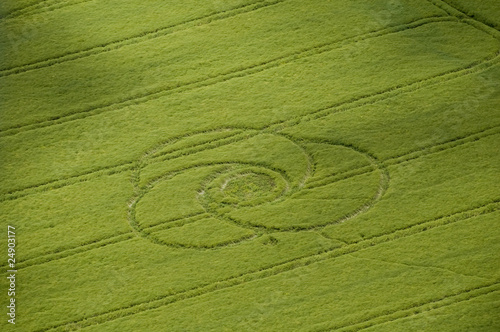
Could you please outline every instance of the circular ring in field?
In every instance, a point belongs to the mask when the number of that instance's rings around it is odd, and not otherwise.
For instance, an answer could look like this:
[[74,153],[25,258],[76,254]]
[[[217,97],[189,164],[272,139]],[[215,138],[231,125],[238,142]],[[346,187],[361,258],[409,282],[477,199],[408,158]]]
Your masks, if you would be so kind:
[[309,230],[347,221],[368,210],[384,193],[388,179],[387,172],[375,158],[366,153],[345,145],[321,141],[302,140],[297,141],[288,137],[251,130],[229,129],[196,134],[165,142],[148,151],[137,163],[132,182],[136,192],[129,205],[129,223],[141,235],[157,244],[189,248],[215,248],[234,244],[255,238],[268,232],[280,232]]
[[226,172],[220,174],[204,186],[202,190],[206,193],[200,201],[207,211],[216,215],[224,215],[223,210],[228,207],[235,208],[256,206],[273,201],[286,194],[289,188],[289,184],[280,173],[261,167],[254,166],[238,165],[238,167],[234,167]]

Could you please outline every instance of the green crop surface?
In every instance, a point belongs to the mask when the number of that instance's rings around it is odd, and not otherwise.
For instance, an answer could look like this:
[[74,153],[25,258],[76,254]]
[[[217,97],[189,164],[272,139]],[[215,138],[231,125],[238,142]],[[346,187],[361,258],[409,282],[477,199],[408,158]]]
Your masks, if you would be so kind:
[[500,2],[496,0],[313,0],[3,0],[0,4],[0,217],[1,228],[0,331],[96,331],[279,331],[500,331]]

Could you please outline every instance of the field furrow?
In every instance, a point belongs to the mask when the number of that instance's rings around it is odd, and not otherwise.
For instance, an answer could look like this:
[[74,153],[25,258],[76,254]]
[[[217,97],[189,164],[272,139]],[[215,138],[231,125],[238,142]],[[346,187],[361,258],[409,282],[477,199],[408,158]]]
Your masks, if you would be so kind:
[[43,12],[52,11],[81,3],[92,1],[95,0],[44,0],[33,4],[19,8],[7,13],[0,17],[0,19],[9,19],[16,18],[21,16],[38,14]]
[[[108,322],[118,319],[163,307],[177,302],[212,293],[228,288],[236,287],[253,281],[271,277],[299,268],[301,268],[327,260],[335,259],[342,256],[347,255],[388,242],[410,236],[435,228],[463,221],[473,217],[498,211],[499,206],[499,199],[496,202],[470,211],[466,211],[457,214],[419,223],[418,225],[382,235],[330,251],[320,253],[306,257],[301,257],[253,272],[247,273],[237,277],[219,281],[211,285],[184,291],[178,294],[165,296],[151,301],[140,303],[136,303],[126,307],[53,326],[37,331],[54,331],[63,330],[70,331]],[[477,287],[479,289],[498,285],[498,281],[494,283]],[[470,292],[472,290],[466,290],[454,295]]]
[[170,331],[498,331],[500,323],[497,313],[500,301],[500,190],[500,8],[495,0],[314,0],[184,0],[5,0],[0,5],[0,218],[6,241],[0,266],[6,274],[0,279],[0,302],[5,304],[0,330],[5,331]]
[[[255,63],[229,71],[210,75],[210,76],[200,79],[193,80],[156,88],[153,90],[125,97],[119,100],[92,106],[88,108],[80,110],[76,110],[68,114],[50,118],[44,121],[7,128],[0,132],[0,137],[14,135],[18,133],[86,118],[90,116],[94,116],[103,113],[122,109],[128,106],[144,103],[153,100],[166,97],[173,93],[184,92],[226,82],[233,79],[238,79],[250,75],[252,75],[276,68],[283,64],[287,64],[296,60],[322,54],[342,47],[346,45],[403,31],[416,28],[428,24],[439,22],[454,21],[454,18],[442,17],[436,17],[418,20],[414,22],[359,35],[342,40],[319,44],[287,54],[282,55],[259,63]],[[480,61],[467,64],[466,66],[454,71],[460,71],[476,67],[482,63],[486,63],[493,59],[492,55]],[[438,76],[450,73],[445,73]]]
[[[221,12],[213,13],[184,21],[171,25],[155,29],[151,31],[143,31],[135,35],[85,49],[78,50],[59,55],[14,67],[7,68],[0,71],[0,77],[8,76],[48,67],[66,62],[100,54],[118,49],[128,45],[136,44],[197,26],[252,11],[283,2],[287,0],[277,0],[271,1],[267,0],[263,0],[248,4]],[[95,1],[93,0],[84,0],[79,2]]]

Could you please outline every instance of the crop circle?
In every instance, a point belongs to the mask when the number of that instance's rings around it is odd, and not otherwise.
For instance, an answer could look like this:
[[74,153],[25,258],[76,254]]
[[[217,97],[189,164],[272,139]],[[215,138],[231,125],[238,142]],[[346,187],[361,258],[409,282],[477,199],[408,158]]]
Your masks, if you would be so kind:
[[[300,143],[280,135],[251,132],[252,134],[211,149],[192,149],[186,153],[186,140],[181,139],[176,143],[184,147],[179,149],[156,147],[139,161],[133,182],[136,192],[130,203],[129,218],[131,226],[140,234],[156,243],[181,247],[200,248],[214,248],[255,238],[267,232],[309,230],[347,221],[368,210],[381,198],[387,186],[388,179],[387,172],[375,158],[366,153],[346,145],[302,140]],[[204,133],[195,139],[202,140]]]

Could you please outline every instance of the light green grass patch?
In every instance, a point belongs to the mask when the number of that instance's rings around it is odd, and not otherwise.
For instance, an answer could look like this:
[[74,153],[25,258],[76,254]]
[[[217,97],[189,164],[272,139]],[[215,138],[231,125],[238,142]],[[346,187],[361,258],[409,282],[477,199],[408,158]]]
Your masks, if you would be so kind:
[[[432,331],[495,330],[499,320],[492,316],[498,306],[498,226],[500,195],[498,190],[500,126],[500,34],[491,23],[497,9],[490,1],[434,0],[320,0],[316,1],[284,0],[147,1],[125,0],[10,0],[0,4],[0,124],[0,213],[3,227],[16,226],[17,328],[21,331],[192,331],[347,331],[371,328],[382,330],[426,329]],[[8,301],[8,280],[0,279],[1,303]],[[0,330],[12,330],[6,319],[0,321]],[[4,252],[1,264],[5,271],[8,255]]]
[[[127,328],[142,330],[161,331],[163,326],[175,326],[178,330],[201,329],[208,331],[222,330],[255,331],[264,329],[268,331],[339,329],[394,309],[410,306],[415,303],[431,301],[435,298],[462,290],[465,285],[474,285],[475,279],[450,273],[392,264],[376,263],[351,257],[345,257],[335,260],[330,260],[259,281],[249,283],[215,292],[211,294],[136,315],[132,318],[127,317],[89,329],[89,331],[112,331]],[[440,288],[438,292],[434,290],[430,292],[422,285],[433,285]],[[380,296],[379,289],[385,289],[384,296]]]
[[17,255],[19,261],[36,258],[38,256],[49,253],[55,253],[122,234],[131,232],[127,219],[127,202],[134,191],[130,182],[130,173],[124,172],[116,175],[96,177],[90,181],[86,181],[54,190],[50,190],[15,200],[8,200],[0,203],[1,218],[17,226],[19,233],[18,237],[19,245],[23,248]]

